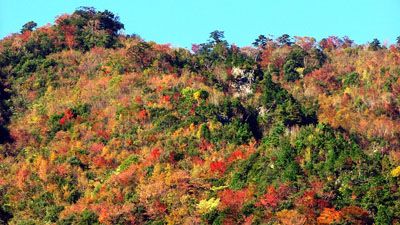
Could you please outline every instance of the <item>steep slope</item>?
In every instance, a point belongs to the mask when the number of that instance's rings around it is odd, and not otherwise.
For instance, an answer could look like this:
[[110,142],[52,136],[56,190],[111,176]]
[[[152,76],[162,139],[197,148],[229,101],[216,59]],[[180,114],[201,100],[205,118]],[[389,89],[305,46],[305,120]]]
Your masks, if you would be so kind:
[[117,33],[123,26],[115,15],[108,11],[100,12],[92,8],[81,8],[73,14],[60,16],[53,25],[24,31],[1,40],[0,45],[1,84],[0,193],[0,223],[21,224],[293,224],[397,224],[400,219],[399,191],[400,161],[399,149],[400,61],[399,46],[384,47],[356,45],[346,38],[329,37],[316,44],[315,39],[297,37],[295,44],[286,34],[274,41],[262,36],[255,40],[255,47],[240,48],[225,41],[222,31],[212,32],[208,42],[193,46],[192,51],[145,41],[136,35],[128,36]]

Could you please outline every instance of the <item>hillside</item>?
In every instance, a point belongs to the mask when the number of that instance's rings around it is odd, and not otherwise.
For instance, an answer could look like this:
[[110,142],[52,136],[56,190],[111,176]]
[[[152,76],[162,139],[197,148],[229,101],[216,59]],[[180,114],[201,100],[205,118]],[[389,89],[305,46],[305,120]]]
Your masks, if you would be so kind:
[[293,37],[283,35],[275,39],[260,34],[251,47],[237,47],[226,40],[222,31],[211,32],[209,40],[187,49],[145,41],[140,36],[120,34],[124,26],[112,12],[81,7],[72,14],[59,16],[53,24],[37,28],[34,22],[26,23],[20,32],[0,40],[0,224],[256,224],[400,224],[400,37],[397,45],[384,46],[376,39],[367,44],[357,44],[347,37],[341,38],[333,36],[318,41],[310,37]]

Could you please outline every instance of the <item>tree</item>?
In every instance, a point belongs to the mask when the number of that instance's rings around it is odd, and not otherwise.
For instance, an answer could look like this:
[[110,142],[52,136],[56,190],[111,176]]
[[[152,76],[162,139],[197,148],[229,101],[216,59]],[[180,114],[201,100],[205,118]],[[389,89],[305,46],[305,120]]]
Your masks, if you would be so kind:
[[303,36],[305,37],[298,36],[294,36],[296,45],[300,46],[300,47],[306,51],[307,51],[313,48],[315,44],[316,41],[315,38],[311,37]]
[[398,45],[400,48],[400,36],[398,36],[396,40],[397,47]]
[[100,25],[100,29],[111,31],[113,35],[117,35],[118,31],[122,29],[124,29],[124,24],[123,24],[119,21],[119,17],[114,15],[113,13],[107,10],[106,10],[102,12],[97,12],[99,19]]
[[260,48],[265,49],[266,46],[269,41],[272,41],[272,39],[268,38],[263,35],[259,35],[257,39],[252,43],[255,47],[262,47]]
[[213,43],[217,44],[223,42],[227,42],[222,39],[226,38],[224,36],[224,31],[214,30],[216,31],[211,32],[209,37],[212,39],[211,42],[212,43]]
[[344,36],[343,39],[343,47],[345,47],[343,48],[352,47],[354,43],[355,42],[348,37],[349,36]]
[[26,31],[32,31],[35,27],[36,29],[37,23],[33,21],[30,21],[26,23],[22,26],[21,33],[24,33]]
[[76,42],[77,47],[86,51],[95,46],[99,46],[107,48],[115,47],[118,42],[118,30],[124,29],[124,25],[119,21],[119,17],[114,15],[113,13],[107,10],[103,11],[96,11],[96,9],[92,7],[80,7],[70,16],[64,16],[61,21],[59,19],[59,26],[70,25],[75,27],[74,34],[75,35],[74,39]]
[[130,59],[136,70],[143,70],[149,67],[153,62],[155,58],[153,51],[152,46],[147,43],[147,42],[142,41],[137,44],[130,47],[127,52],[128,58]]
[[287,34],[283,34],[282,36],[278,37],[276,41],[282,46],[287,45],[287,46],[291,46],[293,43],[290,36]]
[[283,67],[284,71],[284,79],[287,81],[294,81],[299,79],[300,78],[300,74],[296,71],[297,65],[298,65],[295,60],[291,59],[289,59],[284,65]]
[[382,48],[381,45],[380,41],[376,38],[369,44],[369,49],[375,51],[376,51]]

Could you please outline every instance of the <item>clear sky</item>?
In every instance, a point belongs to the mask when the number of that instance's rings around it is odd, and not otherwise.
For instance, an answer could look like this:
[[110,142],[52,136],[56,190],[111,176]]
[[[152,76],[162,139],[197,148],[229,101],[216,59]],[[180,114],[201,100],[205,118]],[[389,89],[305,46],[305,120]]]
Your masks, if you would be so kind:
[[56,16],[65,13],[72,13],[78,6],[92,6],[99,10],[107,9],[120,16],[120,20],[125,24],[125,34],[137,34],[148,41],[152,40],[161,43],[170,43],[175,46],[190,47],[192,43],[201,43],[207,40],[210,32],[217,29],[225,31],[225,36],[228,42],[243,46],[250,45],[259,34],[271,34],[277,37],[284,33],[294,36],[312,36],[318,39],[332,35],[342,36],[347,35],[358,43],[365,43],[377,37],[382,43],[394,43],[396,38],[400,33],[400,0],[260,0],[105,0],[88,0],[84,1],[72,0],[0,0],[0,38],[14,32],[18,32],[24,23],[31,20],[37,22],[39,26],[53,22]]

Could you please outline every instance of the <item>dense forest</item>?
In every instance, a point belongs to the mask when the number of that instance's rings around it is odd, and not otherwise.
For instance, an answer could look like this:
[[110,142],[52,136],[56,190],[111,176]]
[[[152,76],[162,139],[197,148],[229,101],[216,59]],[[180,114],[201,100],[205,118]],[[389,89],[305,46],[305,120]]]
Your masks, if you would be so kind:
[[41,27],[31,20],[18,32],[0,40],[0,224],[58,224],[270,224],[400,224],[400,36],[394,45],[382,45],[377,38],[366,44],[356,44],[350,38],[331,36],[318,41],[311,37],[259,35],[250,47],[239,47],[226,41],[223,31],[213,31],[204,43],[194,44],[190,50],[144,40],[138,35],[122,34],[124,26],[113,12],[84,7],[72,13],[59,16],[54,23]]

